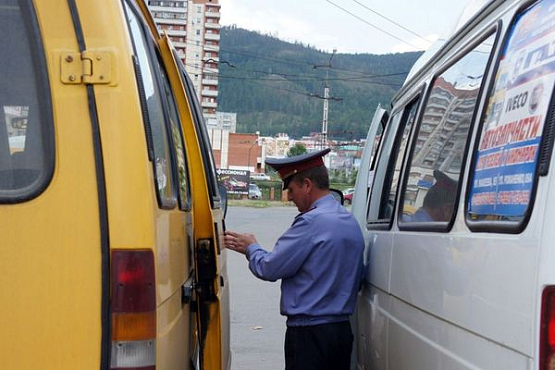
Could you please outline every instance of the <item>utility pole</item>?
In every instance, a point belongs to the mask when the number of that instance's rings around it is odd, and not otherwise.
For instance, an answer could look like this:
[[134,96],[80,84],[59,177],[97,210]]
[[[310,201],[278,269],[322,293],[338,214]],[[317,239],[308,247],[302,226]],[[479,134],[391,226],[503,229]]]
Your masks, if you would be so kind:
[[324,149],[326,145],[327,140],[328,122],[328,117],[329,87],[327,81],[327,75],[326,78],[326,84],[324,88],[323,114],[322,128],[321,141],[321,149]]
[[329,60],[326,71],[326,80],[324,90],[323,114],[321,141],[321,149],[325,148],[327,143],[328,127],[328,121],[329,87],[328,81],[329,77],[329,70],[331,67],[331,61],[337,50],[333,48],[333,52]]

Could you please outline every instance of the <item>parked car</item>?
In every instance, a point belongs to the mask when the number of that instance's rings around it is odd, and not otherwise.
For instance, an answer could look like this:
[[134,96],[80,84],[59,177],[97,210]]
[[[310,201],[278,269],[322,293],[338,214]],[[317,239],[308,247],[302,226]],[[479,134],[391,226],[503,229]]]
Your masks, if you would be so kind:
[[256,180],[268,181],[271,180],[270,176],[267,175],[263,173],[251,173],[250,176],[251,179]]
[[261,199],[262,196],[260,188],[255,184],[251,184],[253,183],[249,184],[248,198],[251,199]]
[[355,188],[348,188],[344,190],[343,189],[344,200],[344,204],[348,205],[352,204],[352,200]]

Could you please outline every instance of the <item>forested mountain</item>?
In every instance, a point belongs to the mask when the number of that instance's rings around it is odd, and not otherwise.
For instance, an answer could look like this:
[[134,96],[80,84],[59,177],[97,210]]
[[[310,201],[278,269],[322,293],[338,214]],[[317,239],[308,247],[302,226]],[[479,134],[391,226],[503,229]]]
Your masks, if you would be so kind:
[[219,111],[237,112],[237,132],[251,132],[260,131],[260,135],[272,135],[282,132],[287,133],[292,137],[299,137],[314,132],[320,132],[322,124],[324,87],[327,79],[330,90],[328,129],[331,138],[353,139],[365,137],[371,118],[378,103],[387,106],[394,93],[399,89],[412,65],[422,53],[418,52],[382,55],[362,54],[335,54],[330,62],[331,54],[320,51],[308,45],[284,42],[273,36],[265,35],[231,26],[221,28],[219,76]]

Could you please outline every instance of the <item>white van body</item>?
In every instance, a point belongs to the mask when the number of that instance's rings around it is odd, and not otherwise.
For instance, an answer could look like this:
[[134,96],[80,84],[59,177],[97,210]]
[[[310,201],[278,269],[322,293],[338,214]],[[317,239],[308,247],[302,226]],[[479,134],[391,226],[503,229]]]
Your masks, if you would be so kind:
[[[555,82],[555,0],[537,1],[490,1],[449,39],[426,63],[413,72],[392,101],[391,118],[380,107],[371,125],[355,189],[352,210],[365,234],[367,271],[357,304],[355,335],[358,369],[555,369],[555,230],[554,167],[551,158],[555,120],[553,90]],[[434,203],[432,193],[441,194]]]

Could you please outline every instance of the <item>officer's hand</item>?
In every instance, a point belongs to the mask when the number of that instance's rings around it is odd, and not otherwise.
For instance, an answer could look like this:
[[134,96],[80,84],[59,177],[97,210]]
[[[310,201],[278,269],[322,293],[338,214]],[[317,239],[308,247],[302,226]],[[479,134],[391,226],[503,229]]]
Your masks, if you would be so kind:
[[251,234],[244,234],[238,233],[231,231],[226,231],[224,238],[224,247],[243,254],[245,254],[246,250],[249,245],[257,243],[255,236]]

